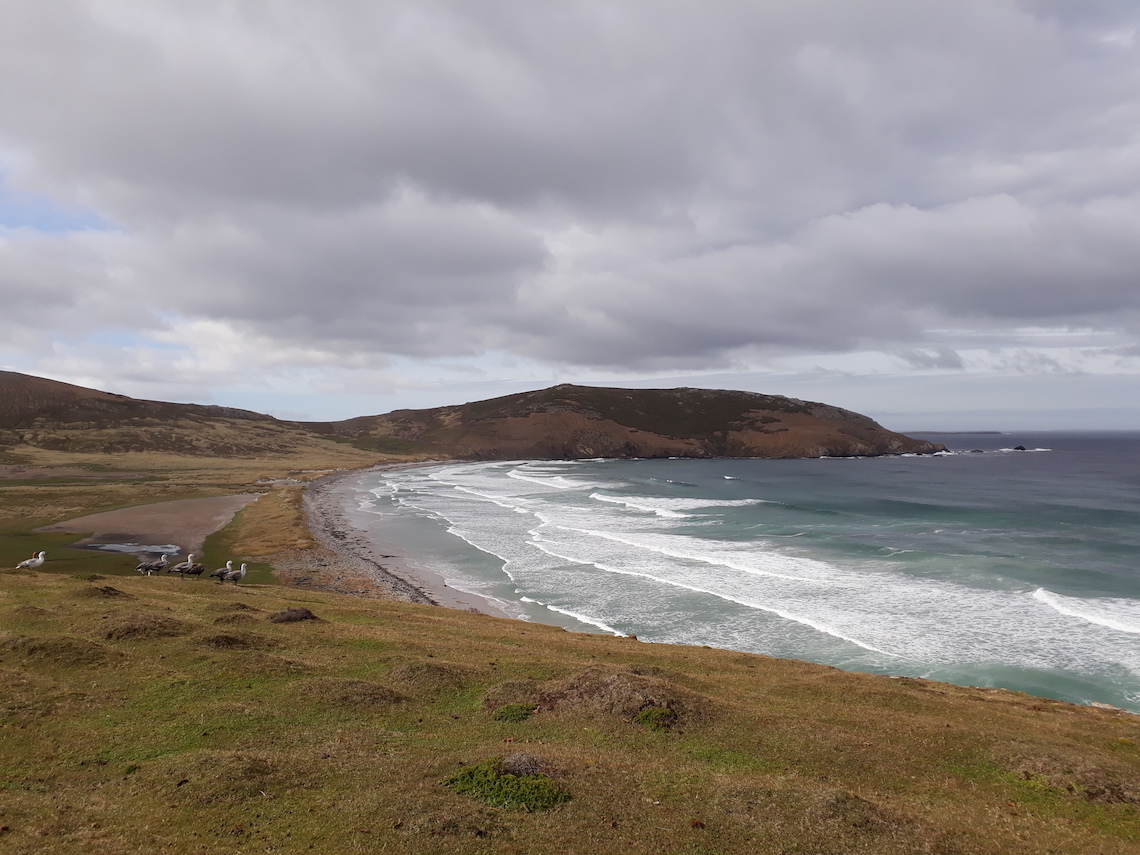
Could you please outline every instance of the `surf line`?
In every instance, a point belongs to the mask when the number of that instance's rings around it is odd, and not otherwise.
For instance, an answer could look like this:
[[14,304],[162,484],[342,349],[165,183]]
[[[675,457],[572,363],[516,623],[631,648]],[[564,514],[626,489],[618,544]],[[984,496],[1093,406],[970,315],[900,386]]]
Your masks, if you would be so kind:
[[1109,617],[1088,614],[1072,606],[1068,606],[1062,601],[1070,599],[1041,588],[1037,588],[1031,595],[1033,599],[1043,603],[1058,613],[1117,631],[1134,634],[1140,633],[1140,623],[1134,624],[1122,621]]
[[870,651],[894,658],[903,659],[907,657],[874,647],[874,646],[843,634],[832,628],[807,618],[754,602],[733,598],[723,593],[666,579],[659,578],[646,573],[618,568],[592,561],[585,561],[561,554],[540,542],[537,537],[529,542],[536,548],[555,558],[573,563],[592,566],[604,572],[641,578],[692,592],[705,594],[746,607],[773,614],[781,618],[800,624]]

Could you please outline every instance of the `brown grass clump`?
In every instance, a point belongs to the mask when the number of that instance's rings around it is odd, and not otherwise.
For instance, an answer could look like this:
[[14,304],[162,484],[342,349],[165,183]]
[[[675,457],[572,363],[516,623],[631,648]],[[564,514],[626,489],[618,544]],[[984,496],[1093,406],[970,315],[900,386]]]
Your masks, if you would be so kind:
[[211,604],[211,610],[215,611],[236,612],[261,612],[262,610],[254,606],[249,605],[243,602],[232,602],[234,603],[215,604]]
[[346,707],[363,707],[367,708],[386,707],[404,702],[408,699],[400,693],[382,684],[364,680],[340,678],[329,678],[311,681],[302,687],[302,692],[307,698]]
[[81,589],[76,596],[100,599],[133,599],[132,595],[125,592],[112,586],[95,586]]
[[394,668],[387,677],[388,683],[400,690],[415,696],[433,696],[462,688],[472,681],[475,675],[472,669],[452,664],[438,663],[426,661],[416,661],[402,664]]
[[534,698],[539,711],[558,711],[591,712],[631,719],[645,710],[656,709],[667,710],[672,713],[671,724],[694,721],[707,716],[710,706],[708,699],[682,688],[671,681],[639,674],[632,670],[592,667],[579,672],[565,679],[542,687]]
[[213,625],[247,625],[259,623],[257,619],[247,614],[239,612],[233,614],[220,616],[213,621]]
[[321,620],[307,608],[303,607],[289,607],[270,616],[268,620],[273,623],[289,623],[310,620]]
[[192,630],[192,625],[187,622],[164,616],[150,615],[138,615],[121,618],[110,625],[103,633],[103,637],[108,640],[141,640],[176,637],[186,635]]
[[312,786],[314,774],[304,765],[262,752],[217,750],[202,750],[177,759],[164,760],[142,778],[146,785],[155,787],[173,802],[185,805],[220,806],[237,802],[262,801],[279,796],[290,790]]
[[205,635],[199,639],[199,643],[205,646],[220,650],[243,650],[270,649],[277,646],[275,641],[254,633],[243,631],[234,632]]
[[17,607],[12,611],[16,614],[22,617],[36,619],[45,618],[49,618],[53,615],[48,610],[37,606],[25,604]]
[[98,643],[82,638],[64,636],[39,638],[24,636],[19,636],[3,641],[0,647],[30,661],[35,661],[63,667],[90,667],[104,664],[120,657],[121,653]]

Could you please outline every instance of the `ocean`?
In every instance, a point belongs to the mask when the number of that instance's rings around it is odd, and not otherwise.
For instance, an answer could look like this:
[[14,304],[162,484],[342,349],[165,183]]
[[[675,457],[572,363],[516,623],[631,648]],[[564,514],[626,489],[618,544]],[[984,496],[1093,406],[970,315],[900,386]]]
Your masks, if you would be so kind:
[[948,454],[875,458],[531,461],[464,463],[371,474],[361,481],[360,508],[377,516],[371,530],[381,544],[444,576],[450,586],[491,600],[510,615],[580,631],[635,635],[644,642],[702,645],[819,662],[854,671],[915,676],[965,685],[1003,688],[1080,703],[1106,703],[1140,713],[1140,433],[922,434],[955,450]]

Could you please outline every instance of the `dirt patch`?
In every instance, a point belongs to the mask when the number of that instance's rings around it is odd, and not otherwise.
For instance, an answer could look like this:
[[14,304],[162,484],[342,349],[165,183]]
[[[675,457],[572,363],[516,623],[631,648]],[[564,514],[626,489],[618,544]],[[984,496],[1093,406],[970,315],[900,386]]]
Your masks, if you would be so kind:
[[496,814],[489,810],[454,811],[437,811],[418,814],[400,827],[413,834],[431,837],[444,837],[490,839],[497,839],[508,836],[507,830],[502,826]]
[[874,832],[888,832],[896,829],[902,824],[899,819],[877,805],[850,792],[837,792],[824,795],[818,801],[811,812],[821,820],[841,824],[851,828]]
[[13,613],[22,617],[35,619],[52,617],[52,613],[43,608],[32,605],[22,605],[12,609]]
[[307,673],[311,669],[306,664],[279,656],[258,651],[248,651],[230,666],[246,675],[269,675],[273,676],[296,675]]
[[311,620],[324,622],[314,614],[308,608],[302,607],[289,607],[270,616],[268,620],[273,623],[288,623]]
[[341,678],[328,678],[312,681],[300,689],[307,697],[340,706],[373,708],[390,706],[408,700],[405,696],[387,686],[369,681]]
[[243,650],[270,649],[277,646],[275,642],[269,639],[251,632],[236,631],[227,633],[221,633],[204,636],[200,639],[200,643],[204,646],[220,650]]
[[262,610],[256,607],[240,602],[212,606],[213,610],[217,611],[232,612],[261,612]]
[[540,691],[547,685],[533,680],[514,680],[498,684],[490,688],[484,696],[482,704],[484,709],[490,713],[505,705],[525,705],[533,708],[537,707],[536,700]]
[[13,653],[27,660],[66,667],[90,667],[100,665],[120,658],[122,654],[99,643],[80,638],[68,637],[41,638],[25,636],[18,636],[0,643],[0,649]]
[[175,637],[187,635],[192,630],[192,626],[186,622],[167,617],[148,615],[136,615],[115,621],[103,632],[103,637],[108,640],[140,640]]
[[96,586],[80,590],[77,595],[83,597],[109,599],[134,599],[133,595],[127,593],[111,586]]
[[238,613],[234,614],[221,616],[212,621],[216,625],[247,625],[259,623],[259,621],[251,615],[243,613]]
[[417,696],[432,696],[460,689],[472,682],[474,673],[471,669],[452,664],[423,661],[416,661],[399,665],[390,672],[387,682],[398,690]]
[[171,799],[184,803],[203,805],[230,805],[242,802],[254,802],[266,799],[268,793],[277,796],[288,790],[313,786],[313,774],[311,764],[249,752],[203,751],[194,755],[171,758],[139,772],[153,791],[167,791]]
[[564,680],[544,684],[534,696],[539,712],[569,710],[599,713],[631,719],[641,711],[653,708],[668,710],[674,715],[676,723],[692,723],[707,717],[712,706],[709,699],[681,687],[670,681],[625,670],[613,670],[595,667],[586,669]]
[[1029,746],[1014,746],[997,759],[999,766],[1027,781],[1041,782],[1072,796],[1095,802],[1140,805],[1140,775],[1134,765],[1116,761],[1110,756],[1100,755],[1094,758],[1075,749],[1069,752],[1054,750],[1044,753]]

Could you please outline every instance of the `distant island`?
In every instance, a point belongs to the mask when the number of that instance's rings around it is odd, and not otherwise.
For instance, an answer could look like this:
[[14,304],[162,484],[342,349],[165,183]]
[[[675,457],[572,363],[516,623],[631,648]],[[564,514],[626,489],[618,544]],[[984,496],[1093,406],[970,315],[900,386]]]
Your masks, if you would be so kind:
[[13,372],[0,372],[0,446],[25,445],[63,451],[170,451],[207,456],[252,456],[326,443],[346,444],[363,451],[401,455],[429,455],[459,459],[708,458],[739,457],[783,458],[933,453],[944,449],[942,445],[887,430],[869,417],[827,404],[750,392],[691,388],[638,390],[567,385],[448,407],[401,411],[330,422],[291,422],[243,409],[141,400]]

